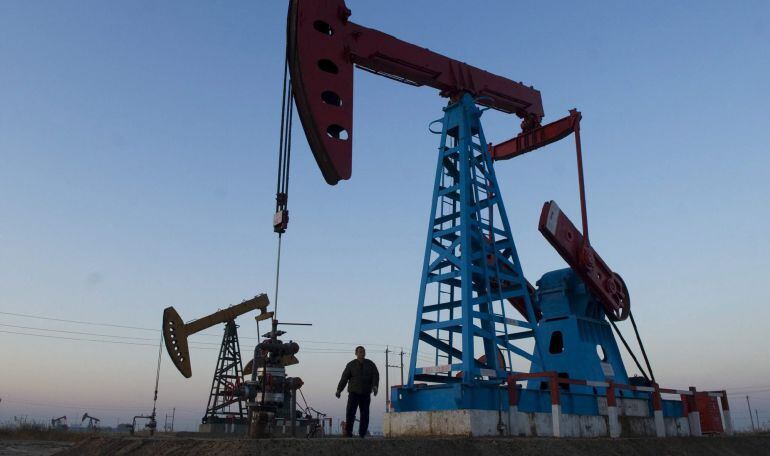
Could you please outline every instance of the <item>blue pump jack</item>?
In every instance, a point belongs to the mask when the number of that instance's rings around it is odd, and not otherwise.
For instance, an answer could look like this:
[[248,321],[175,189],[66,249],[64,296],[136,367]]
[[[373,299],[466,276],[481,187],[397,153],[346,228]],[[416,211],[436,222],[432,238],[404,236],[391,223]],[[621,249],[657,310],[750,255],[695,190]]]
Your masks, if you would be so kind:
[[[499,410],[508,393],[502,386],[510,373],[554,371],[565,377],[595,381],[629,382],[610,326],[601,307],[575,272],[570,268],[545,273],[533,290],[524,277],[480,120],[483,110],[468,93],[444,107],[440,136],[434,188],[417,308],[408,383],[393,389],[392,404],[395,412],[467,409]],[[535,409],[548,408],[546,389],[540,380],[531,380],[525,389],[533,394],[522,396],[522,405]],[[570,391],[579,394],[604,394],[589,386],[569,385]],[[418,367],[418,353],[425,359],[426,352],[433,362]],[[584,413],[593,413],[595,400]]]
[[[589,242],[580,140],[580,112],[572,109],[568,116],[545,125],[541,93],[536,89],[353,22],[344,0],[290,0],[287,21],[287,41],[284,96],[282,138],[290,138],[293,98],[309,146],[327,183],[335,185],[352,177],[354,68],[358,68],[413,86],[431,87],[451,100],[442,117],[435,179],[414,330],[408,382],[393,389],[392,404],[394,411],[418,411],[466,409],[501,410],[508,391],[521,412],[549,411],[548,390],[537,376],[547,373],[553,399],[563,393],[564,413],[597,414],[601,394],[609,405],[617,383],[629,383],[610,325],[630,317],[635,328],[627,290],[619,276],[602,260]],[[545,203],[538,229],[571,268],[546,273],[533,288],[524,277],[493,166],[493,161],[511,159],[574,134],[581,205],[582,234],[553,202]],[[515,115],[522,120],[520,134],[493,146],[486,144],[480,120],[485,108]],[[284,140],[279,153],[279,177],[274,228],[280,233],[286,230],[290,140]],[[530,379],[521,393],[506,385]],[[623,388],[633,396],[640,388]],[[558,382],[555,376],[570,378]],[[651,381],[655,380],[648,362]]]

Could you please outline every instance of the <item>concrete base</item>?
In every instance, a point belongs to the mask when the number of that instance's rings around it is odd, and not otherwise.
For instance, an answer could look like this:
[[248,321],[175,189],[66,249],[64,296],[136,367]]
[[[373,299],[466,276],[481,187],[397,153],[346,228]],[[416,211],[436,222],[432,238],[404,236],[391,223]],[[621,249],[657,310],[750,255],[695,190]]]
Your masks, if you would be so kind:
[[[389,412],[384,414],[383,430],[386,437],[461,436],[465,437],[488,436],[531,436],[554,437],[554,416],[550,413],[537,413],[519,412],[514,407],[501,413],[490,410],[453,410],[406,412]],[[578,415],[561,413],[556,429],[559,437],[607,437],[610,433],[607,415]],[[652,416],[641,417],[621,415],[618,419],[620,430],[620,435],[624,437],[639,436],[656,436],[655,420]],[[664,418],[665,436],[691,436],[688,417],[680,418]]]
[[248,431],[248,424],[213,423],[199,424],[198,432],[203,433],[226,434],[245,435]]
[[730,410],[729,409],[727,410],[723,410],[725,434],[729,436],[734,434],[733,433],[733,424],[732,422]]
[[[249,426],[246,424],[205,423],[207,424],[200,424],[197,432],[201,433],[217,434],[248,435]],[[270,426],[269,431],[271,437],[292,437],[291,427],[289,423],[280,422]],[[307,436],[310,430],[310,425],[303,422],[296,425],[295,429],[294,436],[299,437],[303,437]]]
[[620,437],[622,431],[620,425],[618,418],[618,410],[617,406],[607,406],[608,418],[608,423],[609,433],[610,437],[615,438]]
[[460,410],[426,411],[408,412],[389,412],[384,414],[383,430],[386,437],[449,436],[464,436],[462,437],[500,435],[502,434],[498,429],[501,424],[506,427],[508,412],[500,413],[488,410],[474,410],[462,409]]
[[[642,399],[626,398],[616,398],[617,405],[616,407],[618,416],[627,416],[644,417],[648,416],[648,402]],[[605,397],[597,397],[597,403],[600,416],[601,415],[608,415],[607,398]]]
[[656,432],[656,436],[661,437],[666,437],[665,424],[665,419],[661,410],[654,410],[654,421]]
[[560,414],[558,424],[558,434],[554,435],[554,415],[547,413],[516,412],[511,414],[511,436],[521,436],[568,437],[599,437],[608,435],[609,430],[606,416],[586,415]]
[[310,431],[310,425],[306,424],[300,424],[298,423],[295,427],[294,434],[292,435],[291,427],[290,424],[277,424],[271,427],[270,431],[272,437],[306,437]]
[[691,411],[689,414],[689,422],[691,431],[691,435],[698,437],[702,436],[700,418],[700,413],[697,411]]

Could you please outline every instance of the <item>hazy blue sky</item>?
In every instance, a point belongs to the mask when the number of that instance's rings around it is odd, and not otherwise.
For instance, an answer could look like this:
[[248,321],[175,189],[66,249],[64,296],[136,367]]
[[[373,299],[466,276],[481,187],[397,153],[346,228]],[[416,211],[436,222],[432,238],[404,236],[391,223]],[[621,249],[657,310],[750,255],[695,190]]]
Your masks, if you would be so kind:
[[[151,410],[161,309],[172,304],[187,321],[262,292],[273,294],[276,242],[272,229],[286,2],[186,1],[4,1],[0,2],[0,312],[0,422],[21,414],[38,419],[87,412],[111,424]],[[769,293],[763,288],[770,278],[770,4],[764,1],[714,2],[515,2],[511,1],[375,2],[349,0],[353,20],[540,89],[549,121],[577,106],[585,115],[582,127],[592,243],[628,283],[635,312],[660,384],[749,391],[762,421],[770,420]],[[383,347],[410,345],[438,139],[426,130],[446,102],[430,89],[405,86],[360,71],[356,75],[353,179],[331,188],[322,180],[299,127],[295,131],[290,203],[291,222],[284,244],[280,318],[315,325],[290,331],[301,343],[300,364],[291,371],[305,380],[304,393],[314,407],[340,417],[345,404],[332,396],[339,373],[359,342],[384,369]],[[577,222],[579,215],[573,145],[570,140],[496,167],[524,270],[530,281],[565,264],[535,229],[542,202],[553,198]],[[204,348],[192,350],[193,379],[183,379],[164,354],[158,405],[161,415],[176,406],[178,425],[193,429],[205,409],[221,327],[196,338]],[[488,141],[499,142],[517,133],[518,119],[489,111],[483,118]],[[132,326],[146,330],[84,325],[14,316],[9,313]],[[732,396],[737,427],[749,425],[744,397]],[[250,319],[242,319],[241,337],[256,336]],[[27,336],[9,332],[98,340],[94,342]],[[381,421],[382,396],[373,410],[375,425]],[[115,337],[49,332],[41,329],[111,335]]]

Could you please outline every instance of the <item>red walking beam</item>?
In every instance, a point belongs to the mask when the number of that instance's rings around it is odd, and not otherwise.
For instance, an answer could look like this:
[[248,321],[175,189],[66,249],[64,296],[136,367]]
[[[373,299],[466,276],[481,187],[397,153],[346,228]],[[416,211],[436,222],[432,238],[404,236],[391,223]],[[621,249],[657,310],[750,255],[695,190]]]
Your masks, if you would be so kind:
[[523,119],[522,130],[528,131],[538,127],[544,114],[540,92],[535,89],[401,40],[379,31],[358,25],[348,20],[351,13],[342,0],[290,0],[287,29],[287,59],[298,113],[312,151],[326,181],[332,185],[351,176],[353,126],[353,70],[355,66],[404,83],[437,88],[442,96],[455,98],[464,92],[478,97],[478,103],[506,113],[513,113]]

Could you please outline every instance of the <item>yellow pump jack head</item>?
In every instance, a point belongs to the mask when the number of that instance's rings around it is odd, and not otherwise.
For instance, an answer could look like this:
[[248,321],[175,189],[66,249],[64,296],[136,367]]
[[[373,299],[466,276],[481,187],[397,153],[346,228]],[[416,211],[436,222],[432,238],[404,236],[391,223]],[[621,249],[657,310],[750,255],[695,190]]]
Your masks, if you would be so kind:
[[185,324],[175,309],[171,306],[165,309],[163,315],[163,335],[168,354],[174,364],[184,377],[188,378],[192,375],[188,342],[188,336],[220,323],[224,323],[253,310],[259,309],[261,312],[259,318],[270,318],[273,312],[266,312],[269,301],[265,294],[260,294],[246,301]]

